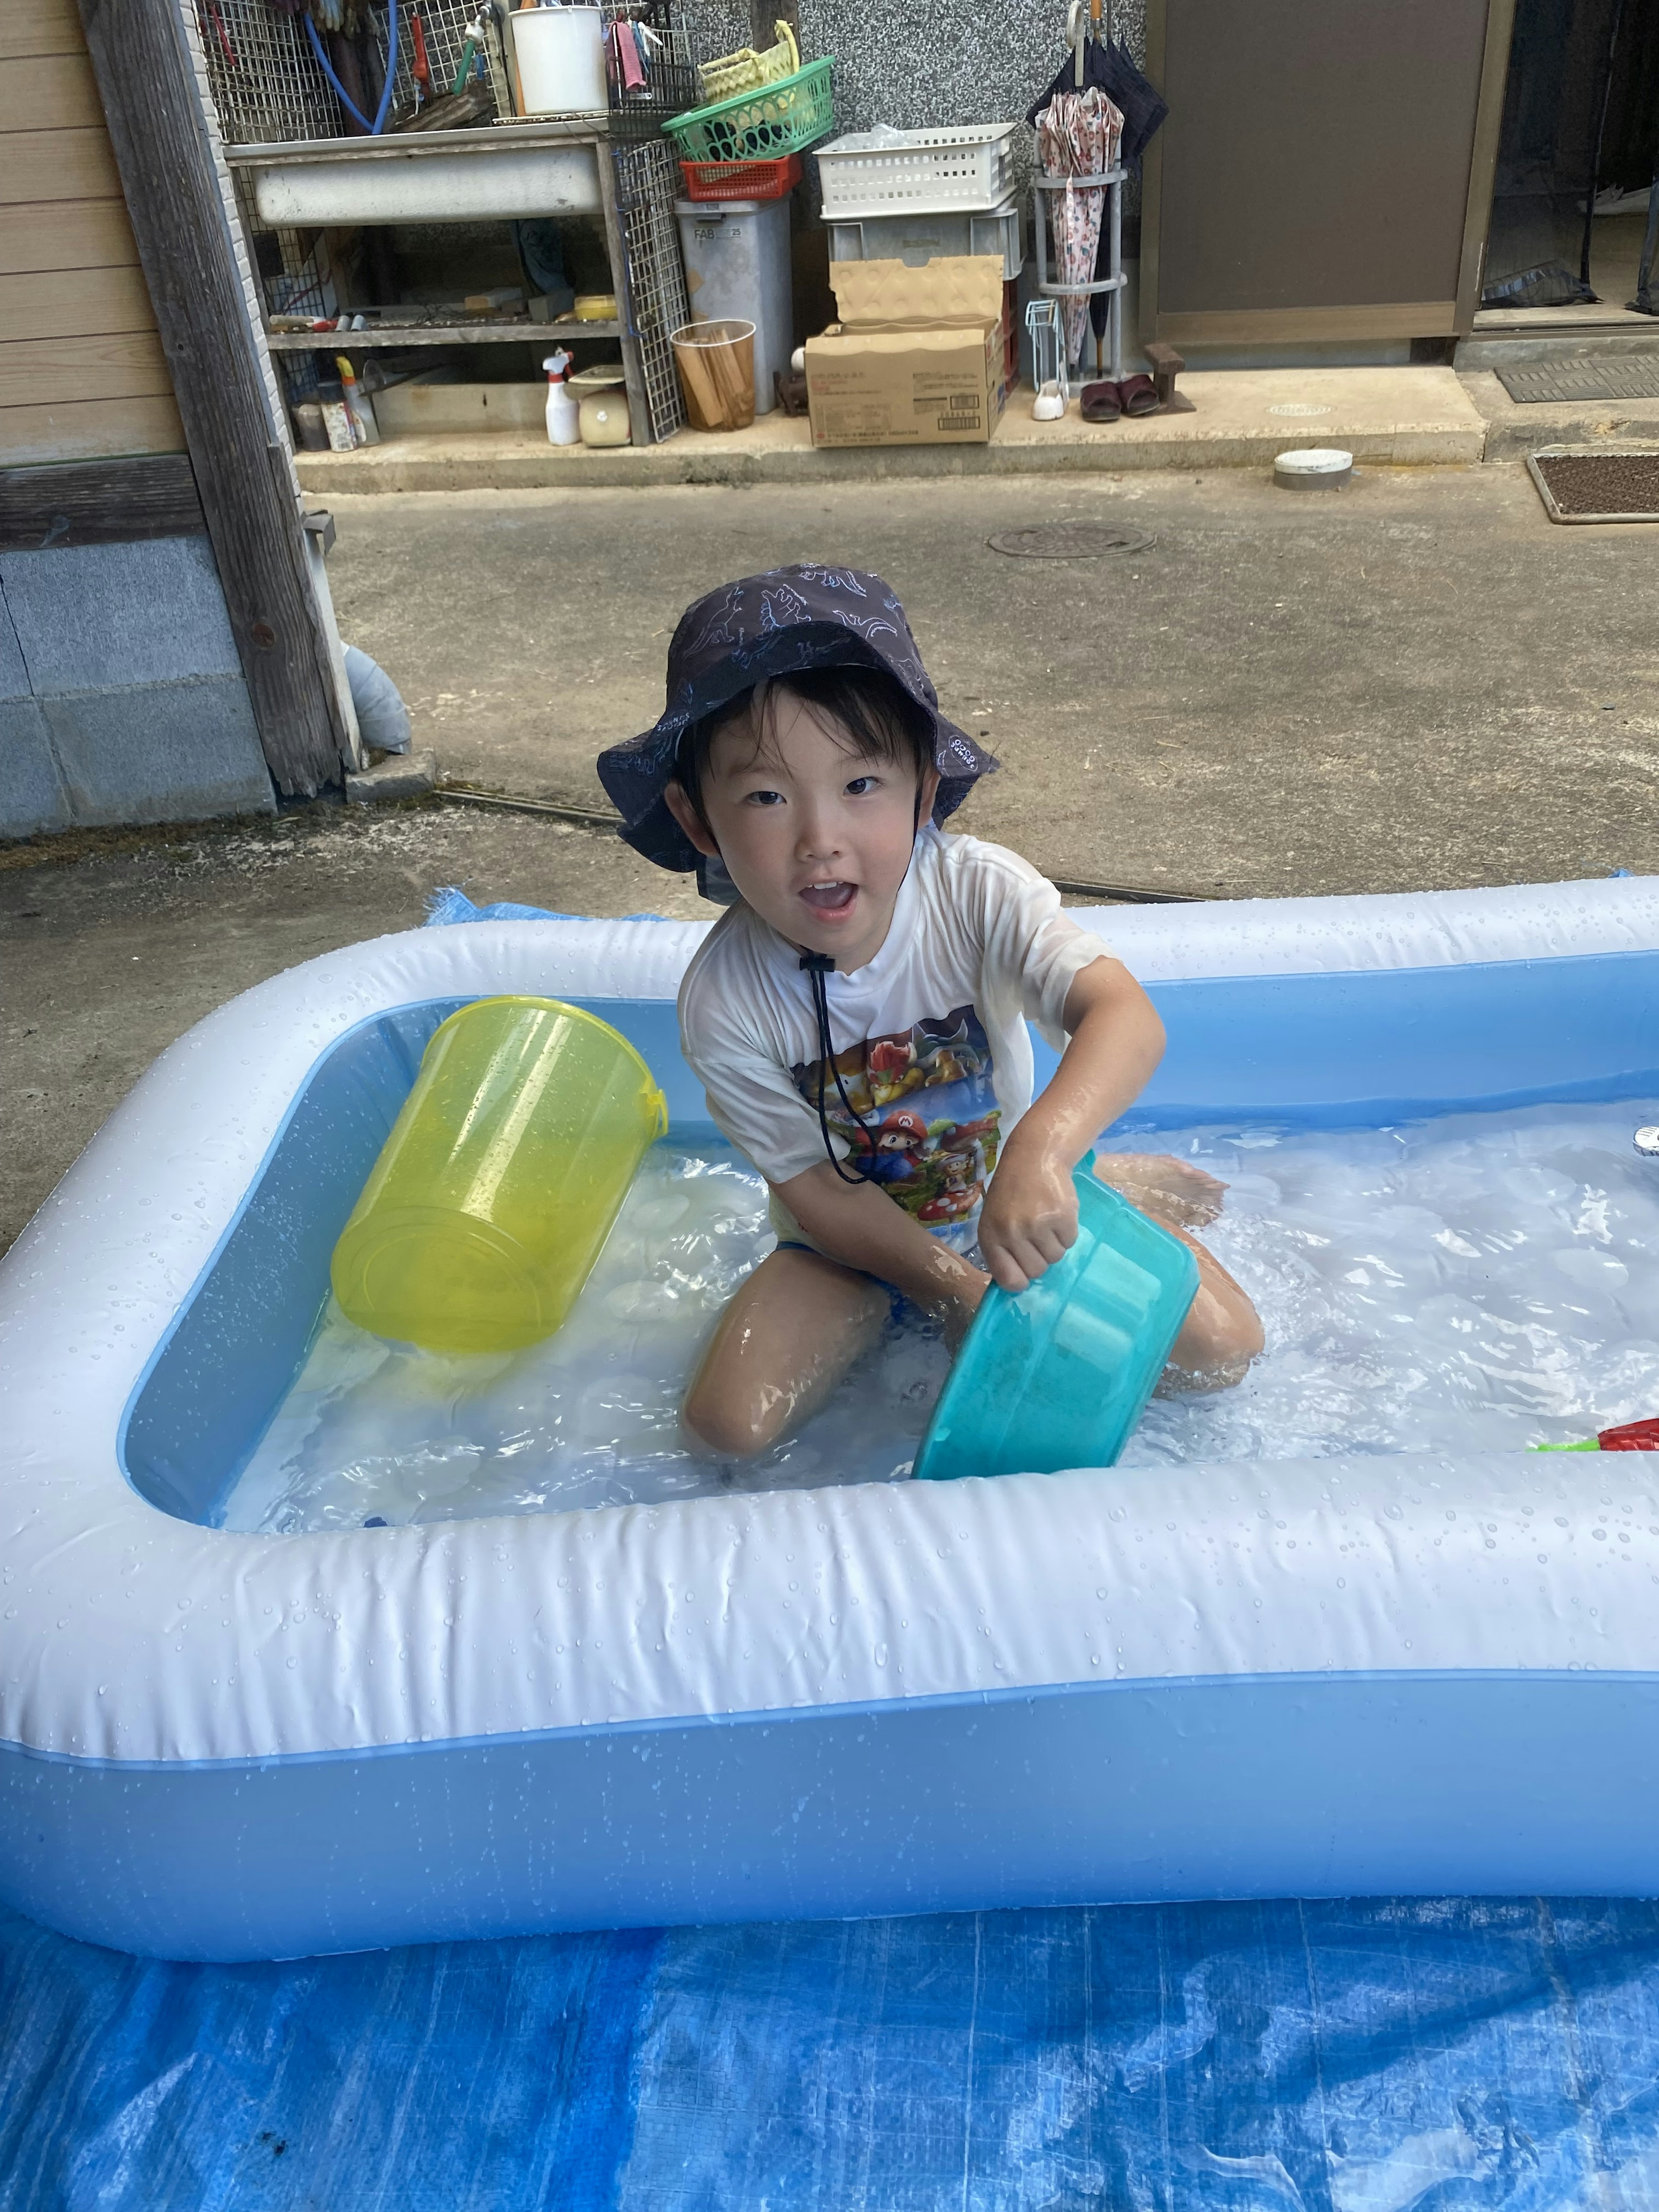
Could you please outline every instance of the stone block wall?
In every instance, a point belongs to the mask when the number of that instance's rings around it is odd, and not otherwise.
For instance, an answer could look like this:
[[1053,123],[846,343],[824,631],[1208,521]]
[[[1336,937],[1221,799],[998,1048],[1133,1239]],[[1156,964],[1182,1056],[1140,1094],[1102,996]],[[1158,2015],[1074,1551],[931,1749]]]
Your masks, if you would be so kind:
[[0,836],[17,836],[77,826],[195,819],[240,812],[271,812],[275,804],[210,545],[204,536],[0,554]]

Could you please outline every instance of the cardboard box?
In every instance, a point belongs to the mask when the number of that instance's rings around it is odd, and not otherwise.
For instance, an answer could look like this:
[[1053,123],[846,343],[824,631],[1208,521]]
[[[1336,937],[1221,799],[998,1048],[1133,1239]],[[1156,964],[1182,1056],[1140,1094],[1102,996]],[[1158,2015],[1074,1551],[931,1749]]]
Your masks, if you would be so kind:
[[1007,387],[1003,337],[1004,277],[1001,257],[940,258],[915,268],[899,261],[836,262],[830,271],[842,320],[805,347],[809,402],[815,448],[986,442],[1005,403]]

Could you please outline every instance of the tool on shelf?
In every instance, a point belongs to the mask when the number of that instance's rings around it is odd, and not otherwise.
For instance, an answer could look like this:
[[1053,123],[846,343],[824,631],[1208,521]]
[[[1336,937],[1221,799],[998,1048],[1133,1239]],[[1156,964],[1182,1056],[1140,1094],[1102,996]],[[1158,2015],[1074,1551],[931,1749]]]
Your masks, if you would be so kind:
[[312,51],[326,79],[346,112],[371,136],[381,136],[391,106],[396,71],[398,42],[398,0],[387,0],[387,52],[383,86],[377,110],[372,122],[358,106],[337,74],[309,13],[302,17]]
[[410,72],[416,88],[416,110],[428,103],[432,97],[432,73],[426,46],[423,25],[419,12],[411,9],[410,20],[413,52]]
[[485,34],[486,27],[482,12],[465,27],[461,54],[450,88],[453,95],[460,95],[465,89],[467,78],[474,69]]

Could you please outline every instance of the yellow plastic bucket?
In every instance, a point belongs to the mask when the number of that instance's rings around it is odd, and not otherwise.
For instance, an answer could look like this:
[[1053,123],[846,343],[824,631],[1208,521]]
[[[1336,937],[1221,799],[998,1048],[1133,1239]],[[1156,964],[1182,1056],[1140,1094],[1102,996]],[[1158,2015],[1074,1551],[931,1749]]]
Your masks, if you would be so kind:
[[349,1319],[373,1334],[440,1352],[471,1352],[514,1350],[548,1337],[566,1318],[599,1254],[645,1152],[667,1128],[666,1104],[647,1063],[624,1036],[590,1013],[552,1000],[503,996],[469,1005],[444,1021],[428,1043],[418,1075],[335,1249],[331,1273],[334,1292]]

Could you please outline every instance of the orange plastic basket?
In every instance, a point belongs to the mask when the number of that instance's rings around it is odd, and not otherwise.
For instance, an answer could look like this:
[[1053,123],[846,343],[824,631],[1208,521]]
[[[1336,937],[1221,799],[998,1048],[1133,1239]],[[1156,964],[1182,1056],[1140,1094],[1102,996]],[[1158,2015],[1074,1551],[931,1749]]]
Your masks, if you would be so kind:
[[769,200],[785,198],[800,179],[803,167],[799,155],[783,158],[755,161],[681,161],[686,198],[695,202],[732,200]]

